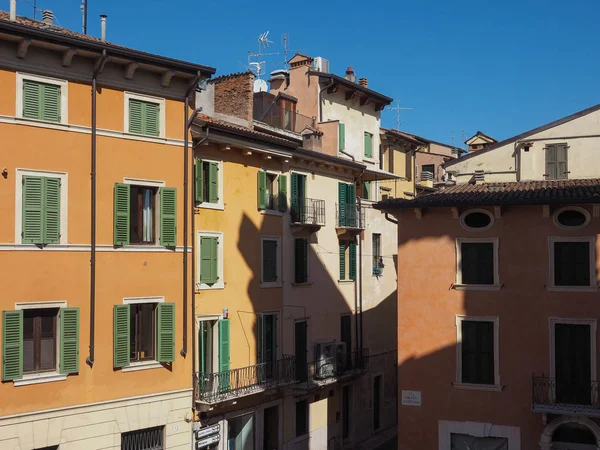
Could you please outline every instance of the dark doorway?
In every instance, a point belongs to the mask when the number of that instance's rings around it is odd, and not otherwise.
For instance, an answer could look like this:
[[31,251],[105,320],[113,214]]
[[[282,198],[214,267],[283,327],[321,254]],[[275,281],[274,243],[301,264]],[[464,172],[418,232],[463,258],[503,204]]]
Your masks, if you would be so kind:
[[263,439],[263,450],[279,450],[279,410],[277,405],[264,410]]
[[342,438],[345,439],[350,436],[350,426],[351,404],[351,387],[347,385],[342,388]]
[[382,376],[378,375],[373,378],[373,416],[374,430],[378,430],[380,427],[381,401],[381,386]]
[[583,405],[589,405],[591,401],[591,366],[590,325],[564,324],[555,324],[555,367],[556,389],[556,402]]
[[307,381],[307,321],[295,322],[295,348],[296,370],[296,380],[301,381]]

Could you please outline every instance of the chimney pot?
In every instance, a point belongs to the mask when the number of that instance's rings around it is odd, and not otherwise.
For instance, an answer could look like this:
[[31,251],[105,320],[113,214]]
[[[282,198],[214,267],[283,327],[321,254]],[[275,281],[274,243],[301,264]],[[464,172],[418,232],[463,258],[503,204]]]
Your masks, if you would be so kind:
[[101,39],[102,41],[106,41],[106,21],[107,15],[103,14],[100,15],[101,23]]
[[43,10],[42,12],[42,16],[43,22],[49,25],[52,25],[53,23],[54,14],[53,13],[51,10]]
[[368,79],[366,78],[360,78],[359,81],[359,85],[363,86],[364,87],[368,87]]
[[354,70],[351,66],[349,66],[346,71],[345,77],[344,78],[354,83],[355,81],[356,83],[356,76]]
[[16,0],[10,0],[10,21],[16,21]]

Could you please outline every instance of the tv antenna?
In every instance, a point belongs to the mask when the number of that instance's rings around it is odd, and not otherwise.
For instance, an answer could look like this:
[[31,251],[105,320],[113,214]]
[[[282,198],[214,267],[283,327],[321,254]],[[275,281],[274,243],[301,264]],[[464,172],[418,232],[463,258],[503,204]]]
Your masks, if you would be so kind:
[[[260,61],[261,58],[265,56],[277,55],[280,53],[266,53],[264,52],[273,42],[268,39],[269,31],[266,31],[259,36],[257,40],[258,48],[257,54],[250,51],[248,53],[248,63],[247,68],[256,75],[259,80],[261,75],[265,72],[266,61]],[[253,59],[258,59],[258,61],[253,61]]]
[[407,110],[411,110],[414,108],[408,107],[401,107],[400,102],[396,100],[395,106],[391,106],[387,109],[397,112],[396,113],[394,117],[396,126],[396,130],[400,130],[400,127],[402,123],[401,120],[401,111]]

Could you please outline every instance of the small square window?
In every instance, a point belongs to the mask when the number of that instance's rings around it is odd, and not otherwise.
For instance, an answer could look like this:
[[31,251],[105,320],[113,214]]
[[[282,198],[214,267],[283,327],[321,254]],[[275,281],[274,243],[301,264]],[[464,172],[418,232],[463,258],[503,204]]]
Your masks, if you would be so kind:
[[144,101],[137,99],[129,99],[129,133],[147,136],[158,137],[160,134],[160,109],[161,105],[158,103]]
[[194,197],[198,207],[212,209],[224,209],[223,198],[223,177],[222,162],[196,158],[195,165],[195,182]]
[[23,374],[53,371],[57,370],[57,326],[58,308],[49,308],[45,309],[39,309],[25,310],[23,313]]
[[308,409],[308,404],[307,400],[303,400],[296,403],[295,412],[296,412],[295,429],[295,436],[300,437],[308,434],[308,418],[309,414]]

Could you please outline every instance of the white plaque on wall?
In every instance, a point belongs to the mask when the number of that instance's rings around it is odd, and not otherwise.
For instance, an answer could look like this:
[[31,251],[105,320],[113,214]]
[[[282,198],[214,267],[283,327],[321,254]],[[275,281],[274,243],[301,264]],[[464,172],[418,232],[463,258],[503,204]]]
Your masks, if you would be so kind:
[[421,391],[414,391],[402,390],[402,405],[407,406],[421,406]]

